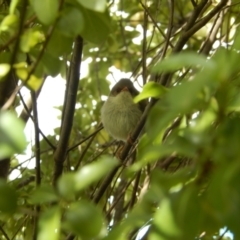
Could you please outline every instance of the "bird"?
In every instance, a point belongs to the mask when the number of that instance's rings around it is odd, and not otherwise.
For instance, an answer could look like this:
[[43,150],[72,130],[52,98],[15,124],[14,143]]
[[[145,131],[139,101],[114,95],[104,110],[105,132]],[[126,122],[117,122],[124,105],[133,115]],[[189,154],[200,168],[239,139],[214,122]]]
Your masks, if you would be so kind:
[[103,126],[108,133],[115,139],[125,142],[132,142],[128,139],[131,139],[131,134],[135,128],[138,122],[139,121],[144,110],[145,105],[143,102],[137,103],[139,104],[134,103],[133,98],[139,94],[138,90],[134,87],[133,83],[130,79],[124,78],[116,83],[113,87],[109,94],[108,98],[103,105],[101,111],[101,118]]

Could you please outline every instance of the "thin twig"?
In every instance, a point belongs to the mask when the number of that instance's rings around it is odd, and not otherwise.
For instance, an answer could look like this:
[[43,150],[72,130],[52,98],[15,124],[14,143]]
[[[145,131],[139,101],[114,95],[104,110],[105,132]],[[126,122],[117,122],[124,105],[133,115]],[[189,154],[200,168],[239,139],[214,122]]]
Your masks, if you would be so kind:
[[[27,104],[24,99],[21,93],[21,91],[19,91],[19,96],[24,108],[24,109],[20,115],[19,117],[24,120],[25,124],[26,123],[29,117],[30,117],[34,124],[34,120],[32,115],[31,114],[32,104],[32,100],[29,101],[31,102]],[[45,135],[40,128],[38,130],[41,135],[48,144],[54,151],[57,148],[51,142]],[[38,89],[36,93],[36,97],[38,97],[40,93],[44,82],[43,82],[40,88]]]
[[87,151],[92,143],[96,135],[97,134],[94,134],[89,141],[83,151],[79,158],[74,170],[77,171],[83,159],[87,152]]
[[219,240],[223,239],[224,235],[228,232],[228,228],[226,228],[224,232],[221,234],[217,240]]
[[11,240],[10,239],[5,231],[2,227],[3,226],[0,226],[0,230],[4,236],[7,240]]
[[[158,25],[154,19],[151,15],[146,7],[142,2],[141,0],[140,1],[141,6],[145,9],[144,10],[148,15],[154,24],[154,25],[158,30],[161,34],[164,39],[167,40],[167,38],[165,34]],[[172,48],[174,47],[171,43],[170,41],[169,44]]]
[[131,209],[132,209],[136,201],[137,195],[137,191],[138,189],[141,176],[141,169],[137,174],[135,178],[134,186],[132,192],[132,196],[130,200],[129,207]]
[[104,128],[103,127],[102,125],[98,128],[96,129],[98,130],[96,130],[91,134],[82,140],[80,141],[76,144],[68,148],[67,152],[71,151],[72,150],[88,140],[90,138],[94,136],[100,131]]

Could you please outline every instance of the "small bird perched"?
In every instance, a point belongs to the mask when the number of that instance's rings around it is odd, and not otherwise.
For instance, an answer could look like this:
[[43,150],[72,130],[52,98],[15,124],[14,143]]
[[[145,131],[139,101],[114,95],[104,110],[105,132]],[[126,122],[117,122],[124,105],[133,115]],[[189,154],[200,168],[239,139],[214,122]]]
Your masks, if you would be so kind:
[[133,102],[133,98],[138,95],[139,92],[135,89],[132,82],[128,79],[122,79],[114,85],[107,100],[104,104],[101,110],[101,117],[103,125],[106,130],[113,138],[127,142],[129,139],[132,132],[136,126],[144,110],[144,104],[141,103],[137,104]]

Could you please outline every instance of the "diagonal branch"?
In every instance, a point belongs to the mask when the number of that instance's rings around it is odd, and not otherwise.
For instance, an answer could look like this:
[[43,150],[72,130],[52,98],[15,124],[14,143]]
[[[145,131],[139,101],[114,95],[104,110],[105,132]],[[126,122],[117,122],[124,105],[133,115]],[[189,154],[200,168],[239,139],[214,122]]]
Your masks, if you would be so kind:
[[[212,18],[227,4],[228,0],[222,0],[208,15],[204,17],[200,20],[194,24],[191,19],[188,23],[185,29],[185,31],[180,38],[178,42],[173,50],[173,52],[178,52],[182,49],[184,45],[193,34],[195,33],[207,23],[209,22],[211,18]],[[194,13],[193,16],[194,16],[201,13],[201,9],[205,6],[201,6],[203,7],[198,9],[196,8]],[[191,24],[192,23],[192,26]]]

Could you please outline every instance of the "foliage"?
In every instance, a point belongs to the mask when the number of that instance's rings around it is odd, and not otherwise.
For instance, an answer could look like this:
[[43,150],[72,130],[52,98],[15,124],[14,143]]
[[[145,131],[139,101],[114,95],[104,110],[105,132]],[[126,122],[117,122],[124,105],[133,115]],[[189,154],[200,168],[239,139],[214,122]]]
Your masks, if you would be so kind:
[[[239,91],[240,85],[239,54],[240,50],[239,17],[239,2],[234,0],[197,1],[125,0],[114,1],[98,0],[41,0],[0,0],[0,106],[0,174],[2,178],[16,168],[22,173],[14,181],[0,179],[0,239],[103,239],[107,240],[144,239],[156,240],[217,239],[240,239],[239,219],[240,197],[240,153],[239,146],[240,138]],[[141,121],[133,135],[134,145],[125,144],[120,155],[121,160],[117,159],[118,144],[103,130],[97,132],[103,96],[108,95],[112,68],[130,74],[143,89],[134,101],[148,99],[149,104]],[[60,76],[67,81],[64,105],[58,107],[61,111],[61,129],[56,127],[54,136],[45,136],[38,124],[37,98],[48,76],[56,77],[56,88],[51,90],[54,98]],[[32,120],[35,128],[35,136],[32,154],[36,166],[34,170],[24,166],[17,154],[23,152],[26,147],[26,140],[23,133],[23,125]],[[29,105],[21,94],[23,85],[31,90],[31,104]],[[83,77],[79,76],[79,66],[88,61],[88,74]],[[18,119],[13,113],[21,105],[25,106]],[[2,167],[11,160],[10,170]],[[145,121],[144,133],[137,138]],[[226,231],[231,233],[228,238]]]

